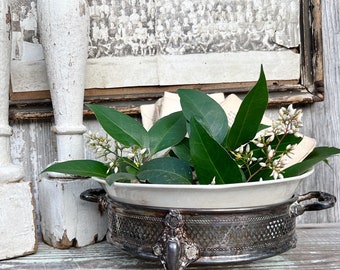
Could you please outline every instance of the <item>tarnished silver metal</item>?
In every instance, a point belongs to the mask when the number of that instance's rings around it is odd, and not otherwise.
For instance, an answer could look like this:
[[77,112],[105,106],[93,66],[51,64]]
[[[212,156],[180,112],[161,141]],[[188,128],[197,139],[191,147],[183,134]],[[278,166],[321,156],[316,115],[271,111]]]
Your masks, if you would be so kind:
[[[108,229],[107,240],[116,246],[138,257],[155,260],[159,259],[166,270],[183,270],[190,264],[223,264],[244,262],[266,258],[282,253],[296,246],[296,238],[295,229],[297,216],[302,214],[306,211],[316,211],[333,207],[336,201],[336,197],[327,193],[319,192],[312,192],[292,198],[283,203],[251,208],[201,209],[179,209],[148,207],[140,205],[133,205],[119,202],[112,199],[97,190],[88,190],[81,195],[81,199],[98,202],[102,210],[108,210]],[[301,203],[312,199],[313,202]]]
[[210,209],[206,210],[196,209],[168,209],[144,207],[136,205],[130,205],[121,203],[108,199],[108,213],[109,225],[107,237],[108,241],[136,256],[151,259],[159,258],[166,269],[173,270],[185,269],[189,263],[198,264],[213,264],[243,262],[260,259],[276,255],[296,246],[295,223],[295,217],[290,216],[290,205],[295,202],[296,198],[293,199],[281,204],[263,207],[238,209]]
[[302,205],[298,202],[297,201],[295,202],[290,206],[290,210],[289,212],[291,217],[296,217],[303,214],[304,213],[304,209],[303,205]]
[[163,232],[159,238],[158,242],[153,246],[153,251],[156,256],[158,256],[165,269],[172,270],[180,270],[184,269],[191,263],[199,258],[199,246],[192,241],[188,238],[184,229],[184,221],[182,216],[178,210],[170,210],[168,214],[165,216],[164,223],[165,227]]
[[[295,217],[301,215],[306,211],[317,211],[326,209],[330,208],[334,206],[337,200],[335,196],[328,193],[317,191],[313,191],[305,194],[301,195],[298,196],[296,201],[291,205],[290,209],[290,213],[291,217]],[[311,200],[315,199],[317,200],[313,202],[309,202],[305,204],[302,204],[302,202],[307,201],[313,201]]]

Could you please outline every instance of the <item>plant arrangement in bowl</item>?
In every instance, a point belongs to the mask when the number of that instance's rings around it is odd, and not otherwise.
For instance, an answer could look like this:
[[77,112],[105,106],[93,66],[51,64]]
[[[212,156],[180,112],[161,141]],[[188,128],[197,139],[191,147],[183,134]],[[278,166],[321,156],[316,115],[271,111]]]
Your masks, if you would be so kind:
[[[264,72],[261,67],[260,77],[256,84],[247,94],[238,109],[232,123],[227,116],[228,108],[224,108],[205,93],[191,89],[178,89],[178,93],[182,110],[171,114],[158,120],[148,131],[135,119],[116,110],[99,105],[91,104],[87,105],[94,113],[100,124],[106,132],[106,136],[89,133],[87,142],[101,160],[73,160],[56,163],[46,168],[44,172],[56,172],[88,177],[92,177],[103,184],[107,192],[115,199],[131,203],[142,203],[146,205],[161,206],[169,205],[163,197],[173,191],[170,207],[191,207],[196,204],[197,198],[203,198],[203,206],[209,208],[263,205],[283,201],[290,198],[294,193],[300,181],[311,173],[315,164],[321,161],[326,161],[328,157],[340,153],[340,149],[333,147],[314,147],[313,143],[301,150],[309,155],[287,167],[295,157],[296,149],[304,138],[299,132],[302,125],[302,111],[291,106],[279,110],[277,119],[269,126],[262,123],[268,103],[268,91]],[[178,198],[183,197],[184,202]],[[212,193],[210,198],[207,193]],[[286,193],[281,192],[285,189]]]
[[[105,131],[105,136],[89,133],[87,142],[101,160],[70,160],[49,165],[43,172],[55,172],[87,177],[91,177],[102,184],[108,196],[96,198],[108,211],[108,241],[134,255],[150,259],[159,259],[166,269],[184,269],[192,262],[206,264],[244,262],[269,257],[286,251],[296,246],[295,217],[306,211],[324,209],[334,206],[336,199],[333,195],[320,192],[312,192],[298,197],[295,193],[300,181],[313,173],[313,166],[333,155],[340,153],[340,149],[333,147],[315,147],[315,140],[299,134],[302,123],[302,111],[289,106],[279,110],[277,120],[263,121],[268,102],[268,91],[262,67],[259,79],[241,102],[231,95],[221,105],[204,93],[193,89],[179,89],[178,93],[182,110],[161,118],[148,130],[133,118],[110,108],[93,104],[88,105]],[[319,203],[300,205],[301,201],[318,198]]]

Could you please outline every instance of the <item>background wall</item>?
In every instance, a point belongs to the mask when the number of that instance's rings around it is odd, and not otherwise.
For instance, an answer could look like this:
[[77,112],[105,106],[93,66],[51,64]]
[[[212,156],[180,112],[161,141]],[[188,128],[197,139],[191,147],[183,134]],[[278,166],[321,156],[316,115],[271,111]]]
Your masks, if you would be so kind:
[[[338,88],[340,82],[340,2],[331,0],[322,1],[324,56],[325,101],[309,105],[303,107],[304,113],[304,134],[316,138],[320,146],[324,145],[340,147],[340,125],[339,121],[340,111],[340,92]],[[56,159],[56,150],[55,135],[51,131],[51,121],[36,120],[26,121],[22,120],[11,122],[13,133],[11,140],[11,152],[14,163],[24,166],[26,173],[26,181],[32,181],[34,185],[34,191],[36,196],[37,210],[39,207],[39,199],[37,196],[37,182],[39,177],[39,173],[50,163]],[[340,156],[329,159],[332,168],[324,164],[318,165],[313,176],[305,180],[299,189],[299,194],[314,190],[328,192],[340,199]],[[309,223],[340,222],[340,208],[338,203],[335,207],[326,211],[306,213],[298,218],[298,223]],[[93,120],[85,119],[84,124],[91,130],[98,129],[98,125]],[[271,110],[267,114],[272,115]],[[87,157],[92,157],[89,153]]]

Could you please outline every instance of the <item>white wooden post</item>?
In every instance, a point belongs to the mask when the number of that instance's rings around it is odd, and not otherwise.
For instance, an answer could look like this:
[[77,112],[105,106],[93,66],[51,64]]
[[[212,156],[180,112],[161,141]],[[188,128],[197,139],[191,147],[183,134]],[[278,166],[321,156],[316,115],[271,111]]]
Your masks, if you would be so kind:
[[[89,17],[87,4],[86,0],[37,0],[40,34],[45,56],[48,77],[54,112],[55,125],[52,129],[56,133],[58,161],[84,158],[83,133],[87,130],[83,124],[83,109],[85,74],[87,57]],[[88,179],[77,179],[58,174],[50,174],[41,178],[39,184],[39,196],[41,216],[41,228],[44,241],[57,248],[67,248],[73,246],[84,246],[103,239],[105,235],[107,226],[105,217],[101,216],[96,205],[88,202],[81,201],[79,196],[82,191],[99,185]]]
[[12,131],[8,121],[9,101],[9,80],[11,52],[11,38],[10,27],[11,17],[9,0],[1,0],[0,5],[0,101],[0,240],[0,260],[7,259],[33,253],[37,250],[36,225],[31,184],[31,182],[24,182],[24,176],[23,167],[11,163],[10,148],[10,138]]

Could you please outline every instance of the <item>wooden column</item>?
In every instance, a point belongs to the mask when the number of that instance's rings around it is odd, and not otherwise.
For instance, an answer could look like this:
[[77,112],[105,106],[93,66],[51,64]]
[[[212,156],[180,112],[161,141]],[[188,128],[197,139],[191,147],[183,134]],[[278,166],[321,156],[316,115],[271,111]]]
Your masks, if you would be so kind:
[[10,70],[11,48],[10,23],[11,15],[8,0],[2,0],[0,4],[0,43],[1,45],[0,62],[0,130],[0,182],[15,182],[23,178],[24,173],[22,167],[11,164],[10,149],[10,138],[12,131],[8,121],[9,111],[9,86]]
[[85,0],[61,0],[57,1],[49,0],[38,0],[39,29],[44,52],[48,77],[54,112],[55,125],[52,130],[56,133],[58,154],[58,161],[73,159],[80,159],[84,157],[83,134],[86,130],[82,119],[83,109],[85,73],[86,67],[88,39],[88,29],[89,19]]
[[10,6],[8,0],[1,0],[0,3],[0,240],[0,260],[7,259],[33,253],[37,250],[36,228],[31,182],[24,182],[24,172],[22,167],[11,163],[10,146],[10,138],[12,131],[8,121],[9,101],[9,84],[10,70],[11,48],[11,32],[10,34],[11,20]]
[[[38,0],[37,4],[41,42],[43,46],[54,113],[55,124],[52,128],[56,135],[58,157],[58,161],[84,158],[83,133],[87,130],[83,124],[83,106],[85,75],[87,56],[89,17],[87,4],[86,0]],[[80,193],[86,189],[99,186],[91,180],[72,178],[66,175],[50,174],[42,177],[39,186],[39,196],[41,216],[41,228],[44,241],[57,248],[67,248],[73,246],[84,246],[103,239],[106,232],[106,219],[99,214],[97,206],[79,199]]]

